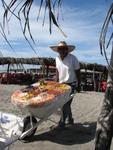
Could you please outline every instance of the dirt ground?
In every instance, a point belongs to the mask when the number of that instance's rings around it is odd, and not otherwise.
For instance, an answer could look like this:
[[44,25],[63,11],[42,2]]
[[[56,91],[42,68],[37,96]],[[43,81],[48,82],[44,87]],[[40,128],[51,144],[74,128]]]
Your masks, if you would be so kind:
[[[94,150],[95,133],[97,117],[98,117],[99,113],[102,103],[104,97],[104,93],[96,92],[80,92],[75,95],[72,105],[73,116],[75,121],[74,125],[70,127],[68,127],[64,130],[59,130],[61,131],[55,130],[51,130],[51,127],[55,125],[58,123],[60,115],[59,116],[60,112],[58,111],[56,112],[49,118],[55,122],[52,122],[48,120],[39,125],[39,126],[35,134],[31,140],[30,142],[24,143],[22,141],[18,141],[11,145],[11,150],[41,150],[39,149],[48,150],[69,150],[67,149],[74,150]],[[2,111],[16,114],[17,115],[21,115],[21,111],[12,105],[10,101],[10,97],[13,92],[17,89],[23,88],[22,86],[16,85],[0,85],[0,111]],[[112,145],[111,150],[113,147]]]

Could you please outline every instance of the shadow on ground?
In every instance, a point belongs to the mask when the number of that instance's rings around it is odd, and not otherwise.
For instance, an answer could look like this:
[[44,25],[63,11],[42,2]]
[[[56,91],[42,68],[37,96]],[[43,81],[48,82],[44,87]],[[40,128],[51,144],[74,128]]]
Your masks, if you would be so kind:
[[47,132],[40,134],[36,135],[35,134],[29,142],[40,141],[49,141],[60,144],[65,145],[70,145],[79,144],[86,143],[94,139],[95,136],[96,122],[93,122],[91,123],[86,122],[82,124],[80,123],[74,124],[74,125],[63,130],[51,130]]

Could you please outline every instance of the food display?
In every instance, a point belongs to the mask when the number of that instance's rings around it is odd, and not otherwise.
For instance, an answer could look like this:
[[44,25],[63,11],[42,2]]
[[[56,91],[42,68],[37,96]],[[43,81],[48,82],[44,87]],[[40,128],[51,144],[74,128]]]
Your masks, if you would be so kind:
[[55,97],[56,97],[70,90],[70,86],[56,82],[50,81],[40,81],[42,82],[38,82],[27,87],[21,90],[18,90],[13,93],[11,97],[11,99],[12,103],[21,106],[19,105],[24,106],[25,106],[29,105],[34,107],[36,106],[40,106],[40,107],[48,103],[52,103],[50,102],[54,101]]

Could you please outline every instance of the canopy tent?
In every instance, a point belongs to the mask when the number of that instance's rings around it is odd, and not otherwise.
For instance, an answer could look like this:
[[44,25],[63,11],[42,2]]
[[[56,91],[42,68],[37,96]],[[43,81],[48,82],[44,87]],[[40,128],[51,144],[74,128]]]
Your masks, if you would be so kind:
[[[29,64],[40,65],[51,66],[55,66],[55,60],[54,58],[50,58],[44,57],[46,58],[42,57],[43,58],[39,57],[26,58],[22,58],[6,57],[0,57],[0,65],[11,64]],[[95,64],[88,63],[80,62],[81,69],[92,70],[103,72],[106,71],[107,67],[107,66],[99,64],[93,63]]]

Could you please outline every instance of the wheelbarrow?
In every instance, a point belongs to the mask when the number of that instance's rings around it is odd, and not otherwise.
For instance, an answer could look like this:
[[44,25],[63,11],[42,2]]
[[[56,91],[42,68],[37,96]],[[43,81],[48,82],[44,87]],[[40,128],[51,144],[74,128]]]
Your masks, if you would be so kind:
[[16,115],[0,112],[0,150],[4,150],[12,144],[18,140],[28,140],[34,135],[36,131],[38,126],[43,122],[47,120],[50,115],[51,115],[64,105],[67,101],[69,101],[72,96],[74,96],[75,95],[70,95],[71,89],[71,87],[68,91],[62,94],[57,96],[52,103],[48,103],[41,107],[33,107],[29,105],[24,108],[25,110],[26,108],[29,113],[29,115],[26,115],[24,118],[16,116]]

